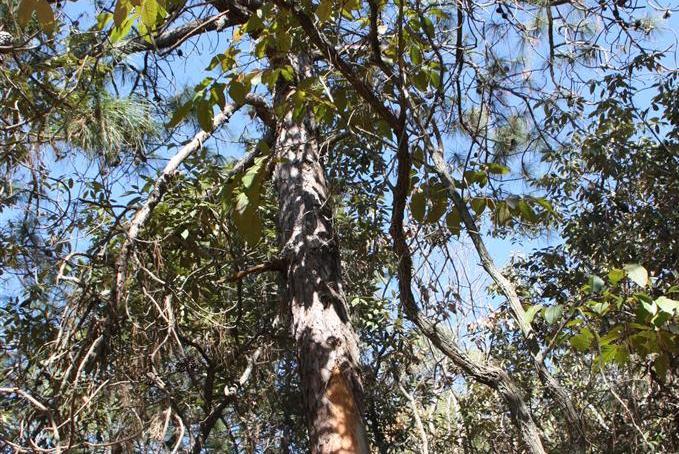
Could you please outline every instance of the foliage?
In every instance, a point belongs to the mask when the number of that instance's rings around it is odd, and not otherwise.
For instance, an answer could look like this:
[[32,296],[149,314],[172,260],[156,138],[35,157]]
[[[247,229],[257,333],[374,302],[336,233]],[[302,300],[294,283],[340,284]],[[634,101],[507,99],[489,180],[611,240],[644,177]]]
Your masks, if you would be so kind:
[[[10,34],[10,46],[0,46],[0,384],[0,440],[15,449],[150,451],[307,452],[310,448],[300,370],[287,297],[282,202],[275,189],[275,170],[286,163],[274,141],[301,125],[314,132],[306,145],[319,147],[323,172],[304,184],[327,187],[327,211],[342,258],[342,283],[360,347],[363,414],[372,448],[378,452],[520,452],[527,448],[522,429],[491,378],[468,371],[493,365],[517,385],[547,450],[560,453],[573,449],[572,425],[538,366],[543,365],[571,399],[582,420],[587,452],[676,452],[677,359],[679,355],[679,213],[679,81],[674,52],[661,28],[672,25],[672,8],[626,2],[497,2],[345,1],[341,2],[120,0],[91,3],[20,0],[0,4],[0,33]],[[495,245],[512,240],[519,245],[548,232],[554,243],[497,271]],[[420,313],[465,354],[463,361],[439,350],[402,301],[411,286]],[[411,259],[393,250],[401,228],[412,258],[412,279],[403,283],[403,266]]]

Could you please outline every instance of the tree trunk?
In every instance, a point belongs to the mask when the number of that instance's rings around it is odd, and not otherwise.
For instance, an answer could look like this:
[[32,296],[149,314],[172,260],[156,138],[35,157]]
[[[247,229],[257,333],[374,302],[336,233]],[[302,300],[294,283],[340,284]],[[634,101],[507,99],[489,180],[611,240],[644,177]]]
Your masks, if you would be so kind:
[[[298,123],[293,120],[290,110],[279,121],[275,146],[276,156],[275,182],[279,199],[279,211],[278,226],[283,255],[286,260],[287,296],[292,316],[292,329],[297,348],[300,376],[308,422],[311,453],[368,453],[368,445],[362,414],[362,387],[359,374],[357,340],[349,319],[348,308],[342,286],[342,277],[337,239],[332,227],[332,211],[329,203],[327,185],[314,126],[309,117]],[[276,95],[276,104],[283,103],[292,88],[288,86],[279,86]]]

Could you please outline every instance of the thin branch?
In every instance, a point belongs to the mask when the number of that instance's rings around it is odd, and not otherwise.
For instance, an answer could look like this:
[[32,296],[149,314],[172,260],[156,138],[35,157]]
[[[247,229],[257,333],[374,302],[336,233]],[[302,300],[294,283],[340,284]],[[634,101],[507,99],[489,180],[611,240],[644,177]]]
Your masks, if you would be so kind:
[[195,135],[193,139],[176,153],[166,165],[144,204],[138,209],[127,227],[125,240],[120,250],[116,264],[116,279],[112,294],[113,309],[118,307],[121,299],[126,278],[127,267],[129,258],[139,234],[155,208],[160,202],[167,191],[170,180],[184,160],[200,149],[216,130],[229,120],[232,116],[241,106],[234,104],[227,104],[222,111],[213,120],[212,130],[208,131],[201,131]]
[[257,265],[245,270],[238,271],[234,275],[230,280],[234,282],[238,281],[251,274],[257,274],[268,271],[277,271],[281,272],[285,270],[285,266],[286,262],[282,259],[275,259],[270,261]]

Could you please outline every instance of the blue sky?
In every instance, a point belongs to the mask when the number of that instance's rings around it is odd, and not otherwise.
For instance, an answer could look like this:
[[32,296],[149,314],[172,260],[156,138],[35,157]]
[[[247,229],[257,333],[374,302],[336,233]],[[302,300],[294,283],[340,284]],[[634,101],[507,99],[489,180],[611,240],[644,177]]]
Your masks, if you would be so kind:
[[[205,70],[213,56],[225,50],[230,36],[230,32],[220,33],[213,32],[198,39],[191,39],[181,47],[185,57],[177,58],[167,67],[173,74],[173,79],[167,81],[167,90],[178,93],[186,86],[193,86],[209,75],[214,75]],[[556,231],[535,239],[529,239],[524,237],[513,240],[487,237],[488,248],[498,265],[504,266],[512,255],[517,253],[527,255],[533,250],[560,243],[560,237]],[[229,139],[236,139],[242,130],[251,126],[253,122],[246,114],[235,115],[225,130],[218,134],[219,142],[211,141],[208,145],[224,156],[236,158],[244,152],[241,147]],[[67,16],[73,19],[80,17],[80,29],[84,29],[95,20],[91,15],[92,2],[80,0],[75,2],[65,2],[64,11]],[[666,42],[669,49],[676,43],[679,26],[679,14],[675,14],[663,22],[658,35],[660,43]],[[59,173],[67,173],[75,169],[82,169],[85,162],[82,158],[68,160],[60,165]],[[143,64],[143,55],[137,54],[127,60],[131,64],[140,68]],[[130,181],[119,181],[121,193],[129,187]],[[676,55],[672,55],[667,58],[669,66],[676,65]],[[195,131],[184,128],[185,137],[191,137]],[[173,149],[161,151],[161,156],[173,153]],[[156,167],[160,169],[164,165],[162,159],[157,161]],[[672,1],[657,2],[668,7],[672,5]],[[83,247],[86,243],[81,242],[77,247]],[[5,213],[0,215],[0,219],[9,214]]]

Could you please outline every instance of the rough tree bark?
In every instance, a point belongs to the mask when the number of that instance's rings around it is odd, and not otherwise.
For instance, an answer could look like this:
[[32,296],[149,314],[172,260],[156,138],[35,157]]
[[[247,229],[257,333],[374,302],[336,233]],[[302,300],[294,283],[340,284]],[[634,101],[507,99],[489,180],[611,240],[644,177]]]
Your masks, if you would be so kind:
[[[275,149],[276,156],[275,183],[279,199],[279,211],[278,226],[283,256],[286,262],[287,296],[292,316],[292,331],[297,347],[301,384],[307,413],[311,453],[368,453],[368,446],[362,413],[362,386],[359,375],[357,339],[350,322],[347,303],[343,292],[339,250],[332,224],[332,216],[327,185],[314,125],[308,117],[300,122],[294,122],[292,113],[289,109],[278,121]],[[292,87],[285,85],[277,88],[275,104],[283,104]]]

